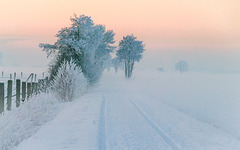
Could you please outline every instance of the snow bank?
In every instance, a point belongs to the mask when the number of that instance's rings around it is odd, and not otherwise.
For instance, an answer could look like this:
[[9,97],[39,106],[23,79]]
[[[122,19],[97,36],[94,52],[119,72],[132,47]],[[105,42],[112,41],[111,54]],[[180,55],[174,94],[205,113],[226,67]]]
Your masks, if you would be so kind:
[[5,114],[1,115],[0,118],[0,149],[3,150],[8,150],[10,149],[21,142],[25,139],[30,137],[31,136],[35,133],[36,133],[40,126],[44,124],[49,121],[55,117],[61,105],[59,103],[56,99],[56,98],[52,96],[54,94],[48,94],[42,93],[42,94],[35,96],[28,101],[23,104],[18,108],[15,108],[11,111],[5,111]]
[[89,93],[83,96],[79,99],[74,100],[73,102],[67,103],[68,105],[62,109],[54,119],[48,123],[47,123],[41,127],[36,134],[20,143],[14,150],[94,150],[98,149],[98,130],[99,116],[100,106],[102,101],[102,97],[101,93]]

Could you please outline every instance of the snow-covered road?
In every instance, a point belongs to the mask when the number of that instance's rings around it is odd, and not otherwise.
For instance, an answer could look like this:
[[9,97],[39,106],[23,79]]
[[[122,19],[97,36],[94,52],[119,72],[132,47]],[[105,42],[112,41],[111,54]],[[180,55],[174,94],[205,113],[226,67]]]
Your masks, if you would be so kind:
[[95,149],[104,150],[117,150],[121,149],[126,150],[144,150],[148,149],[155,150],[172,150],[170,149],[179,150],[232,150],[240,148],[240,142],[229,135],[220,131],[185,114],[158,101],[142,96],[144,97],[133,95],[126,92],[98,92],[90,93],[75,101],[61,111],[55,119],[41,128],[37,134],[26,140],[19,145],[15,150],[83,150],[97,150]]
[[[41,127],[41,128],[35,135],[24,141],[18,146],[13,149],[16,150],[102,150],[188,150],[240,150],[240,141],[235,137],[212,126],[212,125],[205,123],[175,107],[170,106],[158,97],[164,93],[152,94],[149,89],[137,88],[136,82],[128,81],[122,81],[116,82],[105,80],[102,84],[93,91],[86,94],[73,102],[66,104],[66,107],[59,113],[55,119]],[[154,89],[152,82],[149,87]]]

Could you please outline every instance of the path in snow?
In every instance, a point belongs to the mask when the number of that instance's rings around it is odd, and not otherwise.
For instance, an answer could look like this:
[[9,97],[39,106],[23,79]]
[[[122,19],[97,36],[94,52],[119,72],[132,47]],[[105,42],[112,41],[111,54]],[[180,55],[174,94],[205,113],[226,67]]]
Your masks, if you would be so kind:
[[173,108],[166,105],[155,99],[151,99],[145,95],[139,95],[123,92],[125,93],[119,93],[115,92],[114,95],[110,94],[105,94],[107,101],[106,123],[107,127],[106,140],[107,138],[107,149],[111,150],[114,149],[143,149],[141,150],[150,149],[172,149],[177,150],[181,149],[188,150],[238,150],[240,146],[240,142],[231,136],[205,123],[199,121]]
[[109,150],[117,150],[121,149],[126,150],[138,149],[142,150],[149,149],[157,149],[161,148],[165,150],[172,150],[171,145],[168,144],[163,137],[159,135],[160,134],[153,129],[149,123],[145,121],[145,120],[134,107],[124,94],[122,95],[115,94],[114,98],[105,95],[107,101],[106,106],[106,126],[107,132],[106,130],[107,148]]
[[103,98],[100,111],[99,126],[99,136],[98,134],[99,138],[99,150],[105,150],[106,148],[106,142],[105,129],[106,131],[105,126],[105,99],[103,96]]
[[192,117],[164,104],[157,99],[155,99],[145,93],[133,92],[129,92],[120,88],[113,89],[112,87],[108,88],[99,87],[95,92],[89,93],[77,100],[69,104],[69,106],[62,110],[56,118],[51,122],[43,126],[36,135],[35,135],[21,143],[15,150],[101,150],[167,150],[222,150],[239,150],[240,146],[240,142],[231,136],[205,123],[199,121]]
[[152,120],[143,113],[133,101],[131,101],[134,106],[136,109],[148,123],[159,135],[163,138],[166,142],[167,143],[175,150],[180,150],[179,146],[174,143],[171,139],[172,138],[169,138],[167,134],[158,127],[157,126]]
[[175,109],[164,104],[157,100],[146,101],[146,98],[134,98],[137,106],[142,113],[146,116],[151,116],[151,121],[155,123],[155,125],[163,131],[167,136],[170,139],[175,143],[180,146],[181,149],[188,150],[230,150],[239,149],[240,145],[240,142],[231,136],[205,123],[199,121],[194,118],[183,113]]

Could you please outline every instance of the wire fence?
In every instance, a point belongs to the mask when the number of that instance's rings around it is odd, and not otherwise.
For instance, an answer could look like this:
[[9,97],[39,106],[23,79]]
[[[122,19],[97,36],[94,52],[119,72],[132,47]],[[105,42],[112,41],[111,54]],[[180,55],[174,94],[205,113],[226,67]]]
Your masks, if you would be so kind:
[[16,104],[15,107],[19,107],[21,103],[25,102],[24,101],[29,99],[32,95],[37,94],[38,94],[41,89],[42,92],[46,86],[43,88],[44,84],[45,86],[47,81],[48,81],[48,77],[44,78],[44,73],[42,73],[42,77],[40,78],[37,77],[37,74],[31,73],[30,75],[26,76],[25,77],[21,71],[20,76],[17,76],[17,73],[9,74],[8,73],[8,78],[2,71],[2,75],[0,78],[0,114],[1,114],[6,110],[10,111],[14,105],[13,106],[14,102]]

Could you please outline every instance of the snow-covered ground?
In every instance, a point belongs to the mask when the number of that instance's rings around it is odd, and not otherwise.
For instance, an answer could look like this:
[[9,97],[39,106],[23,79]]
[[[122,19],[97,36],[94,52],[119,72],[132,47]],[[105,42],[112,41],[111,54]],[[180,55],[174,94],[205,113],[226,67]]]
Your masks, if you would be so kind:
[[12,148],[14,146],[18,144],[27,138],[31,137],[33,135],[38,131],[40,127],[51,120],[55,118],[58,113],[64,105],[58,102],[58,100],[51,94],[46,94],[44,93],[33,97],[27,101],[23,102],[20,106],[19,108],[13,107],[11,111],[6,111],[2,114],[0,116],[0,149],[3,150],[8,150]]
[[69,150],[90,149],[111,150],[128,149],[132,150],[161,149],[165,150],[169,149],[184,150],[240,150],[240,142],[238,138],[240,135],[240,110],[240,104],[239,100],[240,96],[240,76],[232,74],[225,75],[217,74],[195,74],[187,73],[183,74],[171,73],[161,73],[155,72],[136,73],[135,79],[127,80],[123,79],[123,74],[105,73],[101,84],[92,91],[70,103],[63,109],[58,114],[56,118],[42,126],[38,132],[18,145],[14,150]]

